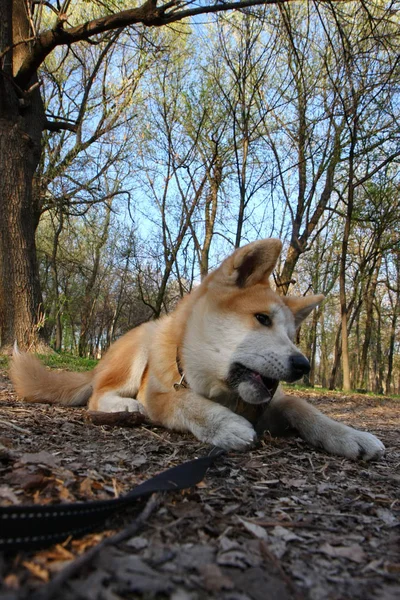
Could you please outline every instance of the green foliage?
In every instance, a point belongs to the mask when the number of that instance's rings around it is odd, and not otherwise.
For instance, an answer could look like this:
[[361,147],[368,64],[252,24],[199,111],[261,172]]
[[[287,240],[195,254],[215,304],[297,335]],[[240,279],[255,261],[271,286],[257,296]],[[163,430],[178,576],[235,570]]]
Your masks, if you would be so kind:
[[322,395],[325,396],[331,396],[333,397],[338,396],[342,397],[361,396],[368,398],[380,399],[383,401],[388,398],[400,401],[400,394],[379,394],[369,391],[363,391],[361,392],[357,390],[344,391],[338,390],[329,390],[328,388],[324,388],[320,386],[311,387],[298,382],[292,384],[284,383],[283,387],[290,390],[295,391],[303,392],[308,394],[312,394],[316,398]]
[[9,363],[9,357],[5,355],[0,355],[0,369],[8,369]]
[[[65,353],[54,353],[52,354],[39,354],[37,355],[41,362],[48,367],[56,369],[63,369],[71,371],[90,371],[98,364],[97,360],[75,356]],[[0,355],[0,369],[8,369],[9,367],[10,357],[4,355]]]
[[55,354],[38,355],[38,357],[46,366],[57,369],[63,369],[73,371],[90,371],[97,365],[98,361],[93,359],[79,357],[64,353],[53,353]]

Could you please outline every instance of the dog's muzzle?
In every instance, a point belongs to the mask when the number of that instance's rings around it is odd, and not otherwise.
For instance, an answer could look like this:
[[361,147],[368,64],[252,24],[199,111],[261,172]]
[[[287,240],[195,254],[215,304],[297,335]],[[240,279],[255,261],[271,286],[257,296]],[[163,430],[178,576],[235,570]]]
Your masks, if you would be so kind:
[[227,381],[228,386],[233,390],[246,402],[253,404],[269,403],[274,395],[279,384],[279,380],[267,377],[258,372],[250,369],[239,363],[234,363],[231,367]]

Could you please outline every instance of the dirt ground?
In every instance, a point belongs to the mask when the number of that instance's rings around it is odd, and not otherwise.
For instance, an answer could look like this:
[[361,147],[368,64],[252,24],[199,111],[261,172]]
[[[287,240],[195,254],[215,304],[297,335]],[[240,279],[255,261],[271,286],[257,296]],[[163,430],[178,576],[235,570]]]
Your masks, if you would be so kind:
[[[359,396],[317,395],[305,396],[327,414],[346,423],[373,432],[386,444],[387,456],[376,463],[353,462],[312,449],[299,439],[272,439],[266,436],[258,448],[246,453],[233,453],[220,458],[196,488],[153,498],[153,510],[139,531],[122,541],[104,546],[105,538],[128,527],[138,512],[130,510],[109,522],[107,529],[42,550],[0,556],[0,600],[40,599],[75,600],[165,599],[178,600],[302,600],[394,600],[400,598],[400,401]],[[127,429],[88,424],[84,410],[25,404],[17,400],[4,373],[0,377],[0,505],[56,503],[112,498],[165,469],[207,453],[209,449],[191,437],[147,425]],[[102,549],[80,566],[75,561],[103,541]]]

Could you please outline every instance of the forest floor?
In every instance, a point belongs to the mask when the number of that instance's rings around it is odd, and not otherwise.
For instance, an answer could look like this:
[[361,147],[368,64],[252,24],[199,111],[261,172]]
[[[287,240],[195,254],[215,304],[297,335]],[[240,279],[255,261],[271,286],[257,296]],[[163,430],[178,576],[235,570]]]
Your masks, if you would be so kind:
[[[105,530],[41,550],[0,556],[0,600],[32,599],[81,600],[161,599],[182,600],[327,600],[394,600],[400,598],[400,400],[319,392],[297,392],[332,417],[375,434],[386,444],[387,456],[376,463],[354,462],[312,449],[299,439],[274,439],[266,436],[258,448],[244,453],[230,453],[218,459],[201,484],[192,489],[162,495],[139,531],[121,542],[100,546],[101,550],[79,567],[75,561],[115,532],[126,528],[134,517],[130,510],[109,521]],[[167,468],[208,453],[209,448],[188,435],[174,433],[147,424],[134,428],[97,426],[87,421],[85,410],[25,404],[15,397],[5,371],[0,369],[0,505],[41,504],[113,498]],[[61,575],[63,583],[54,589],[50,582]]]

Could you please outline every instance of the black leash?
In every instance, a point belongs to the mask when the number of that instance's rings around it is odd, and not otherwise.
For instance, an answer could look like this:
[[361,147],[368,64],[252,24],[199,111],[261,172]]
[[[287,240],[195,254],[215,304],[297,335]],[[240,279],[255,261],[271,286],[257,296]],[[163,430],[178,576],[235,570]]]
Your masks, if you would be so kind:
[[0,507],[0,550],[30,549],[47,546],[64,540],[69,536],[78,536],[91,531],[97,528],[118,509],[124,508],[134,503],[137,499],[149,496],[155,492],[179,490],[193,487],[203,479],[208,469],[225,451],[219,448],[214,448],[209,455],[192,460],[167,470],[140,484],[124,496],[112,500],[62,504],[46,506],[41,505]]

